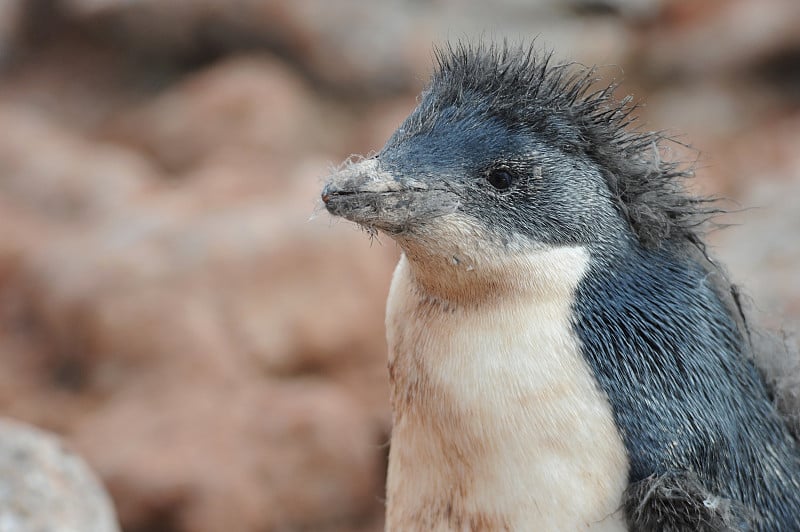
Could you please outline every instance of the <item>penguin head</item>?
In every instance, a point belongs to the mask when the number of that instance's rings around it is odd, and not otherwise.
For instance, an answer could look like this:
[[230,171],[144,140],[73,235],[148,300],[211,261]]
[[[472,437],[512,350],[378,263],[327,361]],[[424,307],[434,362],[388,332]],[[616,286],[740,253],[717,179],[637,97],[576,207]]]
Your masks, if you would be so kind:
[[502,251],[522,252],[545,247],[582,247],[604,251],[633,242],[647,246],[659,246],[664,240],[691,235],[700,212],[695,199],[685,194],[679,181],[690,172],[662,159],[658,144],[664,139],[657,133],[629,132],[631,101],[613,99],[613,86],[596,89],[594,71],[568,64],[552,64],[550,56],[538,54],[532,47],[459,46],[437,52],[438,68],[415,109],[375,157],[350,162],[330,178],[321,195],[328,211],[373,229],[381,230],[397,240],[407,252],[420,245],[445,255],[477,257]]

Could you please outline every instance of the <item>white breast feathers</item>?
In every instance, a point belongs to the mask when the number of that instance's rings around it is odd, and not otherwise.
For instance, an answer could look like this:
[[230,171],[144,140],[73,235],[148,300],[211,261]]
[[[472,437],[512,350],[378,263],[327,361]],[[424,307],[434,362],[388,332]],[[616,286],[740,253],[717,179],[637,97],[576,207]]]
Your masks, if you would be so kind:
[[424,269],[403,257],[395,273],[387,307],[387,330],[394,419],[387,487],[387,531],[481,530],[558,531],[625,531],[619,507],[628,477],[627,456],[608,403],[581,354],[581,346],[571,327],[571,307],[575,289],[588,268],[588,253],[582,248],[543,249],[517,258],[496,272],[473,268],[458,275],[475,275],[475,286],[494,286],[486,276],[502,275],[503,282],[488,291],[475,290],[475,297],[449,299],[427,289]]

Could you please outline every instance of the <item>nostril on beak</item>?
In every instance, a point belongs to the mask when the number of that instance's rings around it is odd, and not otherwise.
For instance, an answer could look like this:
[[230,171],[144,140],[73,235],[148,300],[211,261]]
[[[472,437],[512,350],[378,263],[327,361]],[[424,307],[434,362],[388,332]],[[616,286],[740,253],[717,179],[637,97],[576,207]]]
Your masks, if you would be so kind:
[[330,188],[327,184],[321,192],[321,198],[324,204],[328,203],[330,199]]

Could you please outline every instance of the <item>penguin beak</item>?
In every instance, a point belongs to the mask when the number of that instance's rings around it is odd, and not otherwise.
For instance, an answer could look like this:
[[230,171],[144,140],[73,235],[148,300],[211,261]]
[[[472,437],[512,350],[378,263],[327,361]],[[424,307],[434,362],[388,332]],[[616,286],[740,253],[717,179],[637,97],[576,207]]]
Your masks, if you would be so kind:
[[390,234],[398,234],[408,231],[416,225],[440,214],[445,210],[452,213],[454,206],[447,208],[453,201],[443,201],[442,190],[433,189],[424,182],[414,179],[396,175],[383,168],[379,158],[371,158],[349,163],[329,177],[321,193],[321,199],[330,213],[371,228],[379,229]]
[[379,159],[372,158],[349,163],[328,178],[322,192],[322,200],[329,209],[337,205],[342,197],[351,196],[363,196],[379,194],[398,193],[412,191],[424,191],[428,187],[422,182],[402,182],[381,168]]

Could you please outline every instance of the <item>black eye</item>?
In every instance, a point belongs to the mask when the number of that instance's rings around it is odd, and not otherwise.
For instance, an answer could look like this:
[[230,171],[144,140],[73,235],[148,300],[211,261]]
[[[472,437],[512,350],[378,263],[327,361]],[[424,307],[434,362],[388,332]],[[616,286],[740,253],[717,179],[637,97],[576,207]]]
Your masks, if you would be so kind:
[[514,179],[514,175],[508,167],[499,167],[489,171],[487,179],[492,186],[500,190],[508,189],[511,185]]

